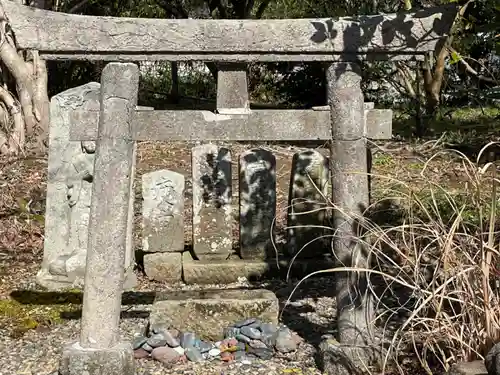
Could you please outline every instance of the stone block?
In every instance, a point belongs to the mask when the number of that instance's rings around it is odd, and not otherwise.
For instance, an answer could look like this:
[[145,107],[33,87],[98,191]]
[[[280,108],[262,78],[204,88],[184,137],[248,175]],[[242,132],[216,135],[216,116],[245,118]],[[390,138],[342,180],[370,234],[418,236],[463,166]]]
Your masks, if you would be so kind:
[[303,258],[311,258],[329,251],[327,246],[330,241],[322,237],[329,233],[324,229],[319,227],[328,225],[327,219],[329,192],[329,163],[327,158],[314,149],[297,153],[293,157],[290,183],[288,217],[288,240],[286,250],[290,257],[297,256]]
[[130,343],[122,343],[112,348],[104,349],[99,349],[83,348],[77,342],[63,350],[59,371],[60,375],[129,375],[135,374],[135,367],[132,347]]
[[239,198],[240,202],[240,253],[243,259],[264,259],[273,257],[275,252],[271,240],[272,233],[271,232],[272,224],[276,214],[276,158],[270,151],[263,149],[252,149],[240,155],[240,169],[239,173],[240,185]]
[[145,273],[150,279],[163,282],[174,283],[182,281],[182,253],[146,253],[143,260]]
[[229,284],[238,281],[238,278],[244,277],[249,280],[254,281],[275,278],[286,278],[291,264],[290,276],[294,278],[300,278],[316,271],[328,269],[333,267],[334,263],[332,257],[317,257],[314,261],[308,260],[297,259],[292,263],[288,260],[283,259],[276,262],[276,259],[258,260],[251,260],[233,259],[225,260],[221,259],[207,260],[193,260],[189,253],[183,253],[183,281],[187,284]]
[[158,170],[153,172],[147,173],[142,176],[142,191],[143,199],[142,216],[143,238],[143,252],[182,252],[184,249],[184,196],[185,180],[183,175],[169,170]]
[[217,79],[217,112],[220,114],[242,114],[249,113],[250,109],[250,105],[248,91],[246,64],[236,63],[217,63],[218,70]]
[[485,366],[484,362],[480,360],[469,362],[459,362],[452,365],[446,375],[489,375],[489,374]]
[[275,294],[270,291],[261,289],[254,290],[238,289],[210,289],[208,290],[158,293],[151,309],[150,324],[165,326],[184,332],[194,332],[203,339],[216,341],[223,338],[223,329],[237,321],[252,317],[258,318],[264,322],[278,323],[279,301]]
[[231,155],[228,149],[212,144],[199,145],[192,149],[193,197],[193,249],[197,257],[201,259],[207,256],[225,257],[232,252],[232,213],[231,202],[232,196],[231,181]]

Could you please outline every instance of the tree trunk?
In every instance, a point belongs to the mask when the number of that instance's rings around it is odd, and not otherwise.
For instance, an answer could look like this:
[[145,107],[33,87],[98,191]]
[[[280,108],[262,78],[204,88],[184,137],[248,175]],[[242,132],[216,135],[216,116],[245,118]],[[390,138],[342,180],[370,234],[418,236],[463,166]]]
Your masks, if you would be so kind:
[[[49,125],[49,103],[47,91],[47,70],[45,62],[39,56],[37,51],[26,51],[18,52],[14,40],[14,34],[6,27],[8,22],[4,14],[0,15],[4,21],[0,32],[4,42],[0,48],[0,60],[3,68],[3,86],[0,92],[0,154],[17,154],[25,151],[26,139],[37,138],[37,148],[42,152],[46,147],[45,141]],[[33,6],[44,8],[45,4],[43,0],[30,1]]]

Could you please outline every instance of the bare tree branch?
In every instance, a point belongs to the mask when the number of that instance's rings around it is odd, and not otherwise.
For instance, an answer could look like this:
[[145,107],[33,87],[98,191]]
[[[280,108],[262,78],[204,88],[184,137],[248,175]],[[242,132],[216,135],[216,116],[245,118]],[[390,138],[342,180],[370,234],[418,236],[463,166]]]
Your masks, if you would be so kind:
[[[459,62],[463,65],[467,72],[468,72],[473,75],[478,79],[487,82],[495,84],[498,84],[498,80],[490,78],[480,74],[464,59],[466,58],[460,57]],[[450,51],[459,55],[452,47],[449,47]]]
[[67,12],[68,13],[75,13],[77,12],[86,5],[89,1],[90,0],[82,0],[70,8]]

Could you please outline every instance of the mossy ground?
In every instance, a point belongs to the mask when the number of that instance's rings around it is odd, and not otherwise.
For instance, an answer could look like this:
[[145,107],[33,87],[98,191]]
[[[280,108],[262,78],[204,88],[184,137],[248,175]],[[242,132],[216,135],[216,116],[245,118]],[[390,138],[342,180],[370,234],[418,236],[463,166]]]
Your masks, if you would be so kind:
[[55,302],[54,299],[54,294],[51,292],[51,300],[46,303],[42,298],[38,300],[33,300],[32,303],[27,303],[17,300],[16,297],[5,298],[0,300],[0,327],[7,328],[11,336],[18,337],[30,330],[37,329],[49,328],[61,323],[79,311],[81,307],[81,293],[78,291],[66,291],[59,295]]

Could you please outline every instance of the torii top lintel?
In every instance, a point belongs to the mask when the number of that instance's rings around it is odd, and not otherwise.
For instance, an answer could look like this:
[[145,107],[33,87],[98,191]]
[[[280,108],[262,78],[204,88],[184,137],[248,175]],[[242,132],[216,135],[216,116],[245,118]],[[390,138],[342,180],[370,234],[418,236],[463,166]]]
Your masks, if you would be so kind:
[[362,59],[377,60],[391,60],[421,58],[425,53],[439,49],[450,30],[458,8],[454,5],[403,13],[330,19],[237,20],[153,19],[84,16],[48,11],[21,5],[8,0],[0,0],[0,5],[7,20],[14,33],[18,48],[38,50],[41,57],[50,60],[77,60],[138,61],[143,60],[186,61],[190,60],[235,62],[264,61],[350,61]]

